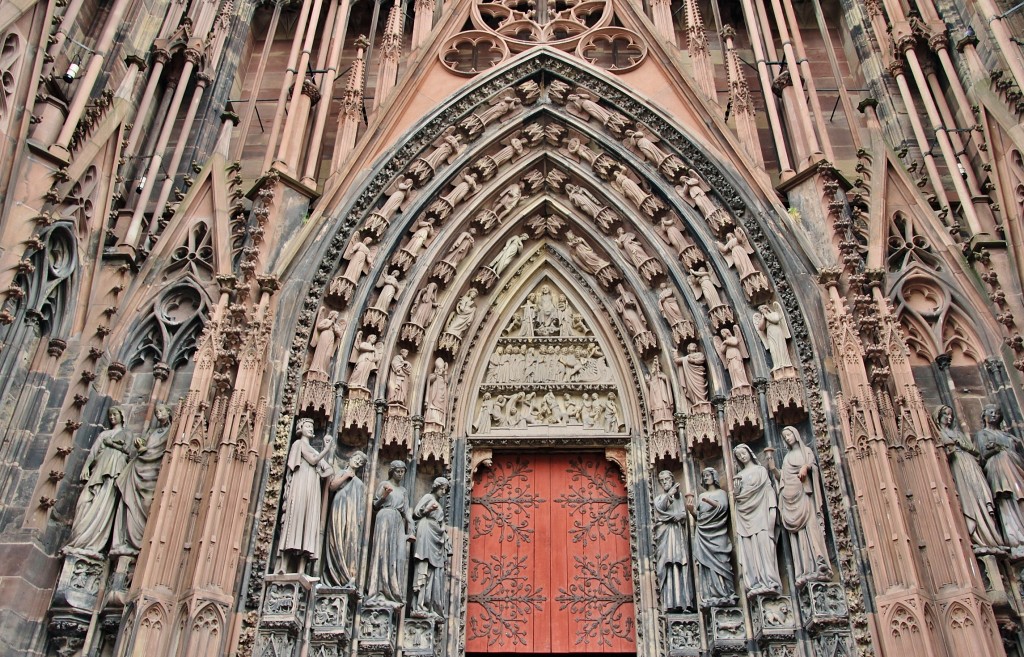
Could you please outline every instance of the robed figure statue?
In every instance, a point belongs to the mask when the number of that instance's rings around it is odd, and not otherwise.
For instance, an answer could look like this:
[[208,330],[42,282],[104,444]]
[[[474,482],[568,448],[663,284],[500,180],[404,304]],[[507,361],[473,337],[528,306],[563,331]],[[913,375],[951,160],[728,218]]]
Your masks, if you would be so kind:
[[407,490],[401,485],[408,468],[403,461],[396,460],[391,462],[388,472],[388,479],[380,484],[373,497],[373,506],[376,516],[368,583],[368,602],[373,604],[398,605],[405,603],[405,575],[409,551],[408,542],[413,538],[411,513]]
[[713,468],[705,468],[700,475],[704,489],[695,503],[692,495],[688,493],[686,501],[687,510],[695,518],[695,531],[693,545],[693,556],[696,563],[697,584],[702,606],[714,607],[735,605],[737,601],[735,593],[733,569],[731,562],[732,545],[729,536],[729,503],[727,493],[720,488],[718,472]]
[[347,466],[332,477],[328,484],[328,489],[335,492],[328,512],[325,547],[323,579],[331,587],[355,588],[356,573],[366,514],[366,487],[357,472],[367,463],[366,455],[361,451],[356,451],[349,458]]
[[164,404],[156,404],[154,411],[156,426],[136,442],[136,453],[116,481],[121,499],[114,525],[114,540],[111,553],[121,555],[135,555],[140,551],[151,504],[154,498],[158,477],[166,447],[172,416],[171,408]]
[[413,518],[416,522],[416,531],[413,558],[414,569],[413,580],[414,599],[411,614],[415,617],[440,617],[444,612],[444,570],[450,551],[450,543],[445,527],[445,512],[442,500],[449,490],[449,481],[442,476],[433,480],[432,490],[421,498],[413,511]]
[[289,554],[299,555],[298,563],[289,572],[303,572],[307,560],[316,560],[319,556],[322,504],[321,477],[329,473],[320,465],[331,448],[332,439],[328,434],[323,438],[324,448],[318,452],[311,443],[314,433],[313,419],[299,418],[296,429],[297,438],[291,445],[287,462],[288,481],[285,488],[281,528],[279,573],[289,568],[284,559]]
[[778,510],[777,496],[767,469],[757,462],[751,449],[745,443],[735,447],[733,452],[739,467],[733,479],[733,493],[736,515],[736,533],[738,541],[738,554],[748,597],[782,593],[782,587],[776,552],[776,530]]
[[694,606],[693,592],[688,565],[689,557],[687,534],[687,514],[679,487],[670,471],[666,470],[658,473],[658,480],[663,492],[654,498],[653,533],[656,557],[656,565],[660,586],[662,606],[667,611],[692,610]]
[[1003,417],[1000,408],[992,403],[983,408],[982,419],[983,427],[976,433],[976,440],[982,452],[986,477],[994,498],[998,515],[1006,542],[1013,558],[1024,558],[1024,511],[1021,506],[1024,501],[1024,460],[1020,453],[1017,438],[1002,430]]

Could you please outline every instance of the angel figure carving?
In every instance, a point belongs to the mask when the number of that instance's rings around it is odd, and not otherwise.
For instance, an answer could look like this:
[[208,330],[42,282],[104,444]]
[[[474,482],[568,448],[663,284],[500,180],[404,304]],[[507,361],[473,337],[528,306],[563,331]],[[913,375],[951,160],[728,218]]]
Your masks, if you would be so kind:
[[565,191],[571,203],[574,206],[591,218],[596,218],[603,208],[589,191],[578,185],[570,183],[565,185]]
[[617,113],[603,108],[587,93],[577,92],[566,97],[566,101],[580,114],[595,119],[602,124],[607,126],[615,131],[620,132],[626,128],[628,123],[624,117]]
[[349,262],[342,277],[356,285],[361,276],[369,271],[374,264],[377,248],[371,245],[373,241],[373,237],[366,237],[361,240],[354,238],[350,243],[343,256]]
[[625,231],[623,227],[618,227],[616,234],[615,241],[618,245],[627,255],[636,267],[639,268],[651,258],[637,239],[635,233]]
[[649,195],[638,183],[630,178],[623,171],[619,170],[612,175],[612,187],[618,191],[639,208],[648,197]]
[[664,316],[670,325],[674,325],[686,321],[677,298],[666,281],[660,284],[660,290],[658,294],[659,304]]
[[492,102],[491,106],[486,110],[480,113],[478,117],[483,125],[486,126],[492,122],[513,111],[522,104],[522,100],[510,92]]
[[382,355],[384,345],[379,343],[376,335],[372,334],[364,338],[362,332],[358,332],[356,339],[356,345],[350,360],[354,365],[350,375],[348,383],[350,388],[359,388],[369,390],[368,383],[371,373],[376,371]]
[[409,194],[413,186],[413,181],[406,177],[401,177],[396,183],[394,192],[390,194],[385,202],[375,213],[389,220],[392,215],[399,211]]
[[680,228],[678,223],[673,215],[669,214],[658,220],[658,224],[657,231],[662,240],[675,251],[677,255],[681,256],[692,244]]
[[344,333],[347,323],[345,319],[341,317],[338,311],[329,310],[325,307],[321,307],[315,327],[315,332],[310,342],[310,346],[314,349],[312,358],[308,371],[327,375],[338,344]]
[[643,157],[647,161],[655,166],[659,166],[668,156],[665,152],[660,149],[654,142],[649,135],[642,130],[627,130],[624,142],[628,147],[635,148]]
[[695,173],[693,169],[687,169],[687,173],[680,181],[682,184],[676,188],[678,193],[692,206],[696,207],[706,219],[708,218],[720,208],[709,198],[707,194],[711,188]]
[[382,289],[373,307],[373,308],[387,313],[392,302],[400,297],[404,286],[399,279],[400,272],[396,270],[389,273],[385,272],[376,286]]
[[741,279],[758,272],[750,257],[754,252],[742,231],[737,230],[727,233],[725,243],[718,243],[718,250],[724,255],[728,265],[736,270]]
[[728,328],[722,328],[719,336],[714,336],[714,344],[729,374],[732,384],[732,389],[749,388],[750,384],[744,362],[748,357],[746,346],[739,331],[734,331]]
[[793,367],[787,343],[791,336],[782,307],[778,300],[770,304],[762,304],[754,315],[754,324],[760,336],[764,347],[772,357],[772,372]]
[[422,219],[416,222],[415,228],[409,242],[403,249],[413,256],[416,257],[425,246],[427,241],[434,235],[434,226],[428,221]]
[[718,292],[720,285],[713,273],[703,266],[702,266],[690,271],[689,281],[697,299],[704,299],[710,309],[723,305],[721,298]]
[[582,268],[590,274],[596,274],[601,270],[609,265],[609,262],[599,257],[587,243],[581,238],[576,236],[570,231],[567,235],[566,240],[571,250],[571,254],[574,261]]
[[422,159],[434,170],[442,163],[450,163],[467,148],[461,143],[459,135],[455,133],[455,127],[451,126],[444,133],[440,142],[433,152]]

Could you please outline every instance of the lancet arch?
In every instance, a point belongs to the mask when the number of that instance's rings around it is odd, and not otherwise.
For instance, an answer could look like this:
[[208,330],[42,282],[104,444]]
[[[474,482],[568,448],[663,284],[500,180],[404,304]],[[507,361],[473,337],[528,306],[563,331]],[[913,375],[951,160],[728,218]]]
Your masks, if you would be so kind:
[[[789,245],[766,195],[737,183],[738,173],[721,167],[672,123],[608,81],[583,70],[557,54],[541,48],[486,76],[440,110],[356,185],[343,207],[330,211],[313,238],[288,267],[311,284],[281,308],[278,317],[295,316],[288,377],[279,392],[281,407],[275,453],[285,456],[294,420],[304,414],[339,434],[341,457],[365,450],[372,463],[364,475],[371,490],[393,474],[396,456],[407,462],[408,503],[432,492],[438,474],[468,486],[488,444],[472,425],[481,412],[476,396],[487,384],[486,356],[529,296],[548,280],[590,321],[623,398],[624,429],[614,432],[629,489],[632,531],[638,636],[659,637],[658,586],[650,566],[650,540],[636,538],[649,530],[654,466],[695,483],[695,458],[731,477],[736,468],[727,447],[741,442],[773,447],[784,424],[795,424],[824,452],[830,447],[819,396],[817,360],[827,349],[811,343],[805,316],[822,321],[816,303],[786,281],[807,275],[809,259]],[[464,640],[465,592],[447,591],[444,652],[458,655]],[[268,486],[260,527],[270,531],[278,521],[280,485]],[[368,633],[398,611],[360,606]],[[506,117],[496,113],[492,99],[513,93],[519,101]],[[681,359],[695,351],[701,356],[691,367],[703,381],[698,395]],[[452,514],[468,513],[467,490],[452,491]],[[379,533],[369,521],[361,530],[365,545],[374,545]],[[465,553],[450,574],[457,583],[467,579]],[[598,445],[596,440],[561,441],[554,431],[548,445]],[[381,558],[376,546],[361,550],[361,565]],[[834,514],[829,530],[845,535],[846,518]],[[413,582],[407,591],[389,593],[410,602],[419,592]],[[778,592],[796,596],[796,582],[778,582]],[[281,481],[284,468],[276,461],[268,477]],[[831,494],[838,495],[838,480],[830,478]],[[333,394],[332,382],[343,384],[342,394]]]

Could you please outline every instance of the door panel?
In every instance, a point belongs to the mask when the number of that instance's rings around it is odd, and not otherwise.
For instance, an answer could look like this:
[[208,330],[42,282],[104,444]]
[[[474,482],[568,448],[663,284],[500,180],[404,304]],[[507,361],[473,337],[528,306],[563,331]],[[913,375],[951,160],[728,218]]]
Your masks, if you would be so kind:
[[474,486],[471,501],[467,636],[467,653],[569,655],[635,652],[635,639],[627,496],[617,468],[600,454],[550,454],[500,455]]

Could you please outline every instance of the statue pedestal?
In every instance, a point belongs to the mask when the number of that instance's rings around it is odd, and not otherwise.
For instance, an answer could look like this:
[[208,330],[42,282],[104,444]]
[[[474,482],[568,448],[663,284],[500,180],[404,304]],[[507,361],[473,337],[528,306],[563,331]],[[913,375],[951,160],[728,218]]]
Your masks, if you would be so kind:
[[739,607],[715,607],[710,610],[709,635],[709,646],[714,654],[726,654],[731,651],[745,651],[746,643],[746,636],[743,612]]
[[848,623],[848,609],[845,592],[841,584],[826,582],[809,582],[799,589],[799,603],[804,626],[809,631],[815,631],[827,626],[834,625],[845,627]]
[[403,622],[400,645],[402,649],[403,655],[433,655],[438,638],[438,627],[441,619],[409,618]]
[[758,596],[752,602],[751,613],[755,639],[763,644],[769,641],[794,640],[796,625],[796,615],[792,600],[787,596],[772,596]]
[[107,571],[107,560],[101,556],[89,554],[69,548],[65,550],[64,565],[53,598],[53,608],[68,607],[86,612],[88,618],[96,607],[99,592]]
[[351,636],[350,628],[352,616],[351,612],[356,602],[356,594],[355,590],[336,587],[318,587],[314,590],[314,596],[310,643],[313,654],[340,655]]
[[356,628],[357,655],[384,655],[389,657],[395,653],[397,636],[397,626],[399,607],[387,606],[364,606],[358,613]]
[[317,580],[301,573],[267,575],[257,646],[257,654],[272,654],[287,655],[291,653],[299,638],[305,630],[307,615],[309,611],[311,594]]
[[698,614],[666,614],[667,634],[669,657],[696,657],[701,654],[701,638],[699,618]]

